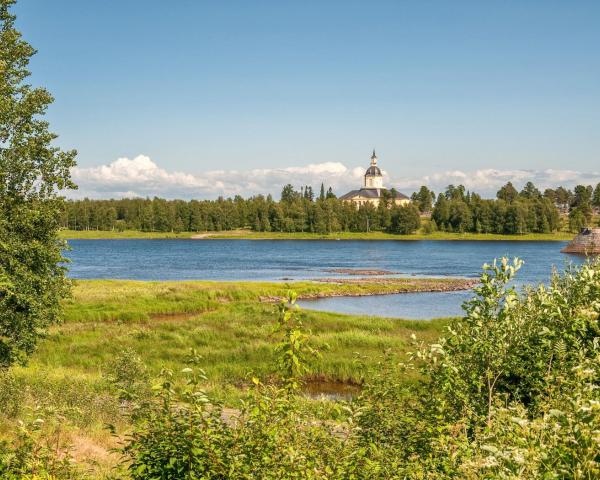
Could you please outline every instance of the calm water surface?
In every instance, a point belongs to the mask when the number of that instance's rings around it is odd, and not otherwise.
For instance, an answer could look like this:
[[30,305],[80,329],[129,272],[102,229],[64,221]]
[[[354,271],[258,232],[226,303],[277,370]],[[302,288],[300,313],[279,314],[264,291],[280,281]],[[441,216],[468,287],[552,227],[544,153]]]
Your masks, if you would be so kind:
[[[340,276],[327,271],[341,268],[390,270],[401,276],[478,276],[483,263],[502,256],[518,256],[526,262],[518,277],[522,283],[537,283],[547,280],[554,266],[561,268],[567,262],[581,263],[582,257],[559,253],[566,242],[442,241],[345,241],[193,240],[70,240],[72,250],[66,254],[71,260],[69,267],[71,277],[84,279],[103,278],[150,280],[187,280],[191,279],[220,280],[292,281]],[[469,294],[464,292],[426,293],[344,298],[332,298],[301,302],[308,308],[345,312],[409,318],[427,318],[460,314],[460,305]]]

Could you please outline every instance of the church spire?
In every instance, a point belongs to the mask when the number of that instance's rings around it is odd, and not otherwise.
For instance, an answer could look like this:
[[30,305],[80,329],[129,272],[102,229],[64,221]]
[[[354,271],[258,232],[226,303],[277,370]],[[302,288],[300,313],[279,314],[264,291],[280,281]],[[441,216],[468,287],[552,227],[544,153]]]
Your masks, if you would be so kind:
[[376,165],[378,157],[376,156],[375,149],[373,149],[373,153],[371,157],[371,165]]

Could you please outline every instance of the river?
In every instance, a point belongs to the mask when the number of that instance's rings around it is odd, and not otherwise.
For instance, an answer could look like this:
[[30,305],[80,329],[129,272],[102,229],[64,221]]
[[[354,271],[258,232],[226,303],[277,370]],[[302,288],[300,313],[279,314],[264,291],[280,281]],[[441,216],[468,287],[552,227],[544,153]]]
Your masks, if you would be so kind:
[[[568,262],[581,263],[582,257],[559,253],[565,242],[493,241],[424,241],[246,240],[196,240],[168,239],[154,240],[131,239],[127,240],[70,240],[71,251],[67,252],[69,273],[72,278],[83,279],[189,280],[194,279],[228,281],[244,280],[261,281],[292,281],[345,276],[331,272],[336,269],[373,269],[390,271],[399,276],[454,276],[477,277],[483,263],[502,256],[519,257],[526,262],[519,276],[520,283],[537,283],[547,280],[553,267],[561,268]],[[460,314],[460,305],[469,294],[465,292],[405,294],[369,297],[331,298],[302,302],[305,307],[339,312],[421,319]]]

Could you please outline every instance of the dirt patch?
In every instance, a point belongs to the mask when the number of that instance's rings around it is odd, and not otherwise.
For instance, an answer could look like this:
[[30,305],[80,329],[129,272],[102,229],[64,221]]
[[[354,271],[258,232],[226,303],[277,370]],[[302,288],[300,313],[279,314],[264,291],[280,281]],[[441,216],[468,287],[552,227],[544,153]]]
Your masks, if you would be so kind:
[[93,465],[112,466],[118,463],[120,459],[120,455],[112,450],[118,446],[116,440],[111,439],[111,445],[102,445],[92,438],[85,436],[74,434],[70,436],[70,453],[75,461],[79,464],[84,465]]
[[235,426],[242,412],[238,409],[224,407],[221,412],[221,418],[227,425],[231,426]]

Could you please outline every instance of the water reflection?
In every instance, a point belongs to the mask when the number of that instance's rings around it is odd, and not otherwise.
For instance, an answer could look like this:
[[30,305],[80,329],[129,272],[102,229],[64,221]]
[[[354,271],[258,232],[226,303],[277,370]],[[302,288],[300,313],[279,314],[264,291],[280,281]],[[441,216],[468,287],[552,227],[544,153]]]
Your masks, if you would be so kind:
[[303,390],[305,396],[317,400],[350,401],[360,393],[361,387],[358,385],[349,383],[323,380],[311,380],[304,385]]

